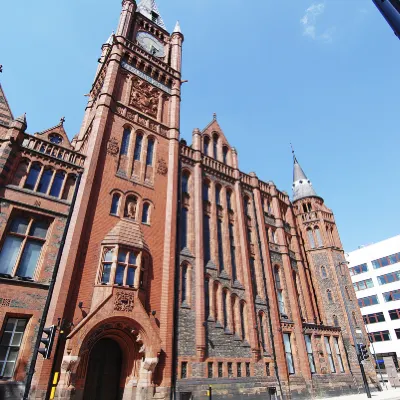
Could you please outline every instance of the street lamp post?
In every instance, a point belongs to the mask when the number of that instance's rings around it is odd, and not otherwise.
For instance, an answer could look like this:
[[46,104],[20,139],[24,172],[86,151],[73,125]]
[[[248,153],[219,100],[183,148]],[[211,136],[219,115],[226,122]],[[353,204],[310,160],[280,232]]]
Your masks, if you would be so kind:
[[353,325],[353,323],[347,301],[343,291],[343,286],[340,278],[344,276],[339,270],[342,265],[346,265],[346,269],[348,262],[340,262],[335,269],[338,279],[341,293],[344,303],[351,334],[354,343],[359,364],[364,384],[364,388],[368,398],[371,398],[371,395],[362,359],[359,347],[358,346],[357,339]]

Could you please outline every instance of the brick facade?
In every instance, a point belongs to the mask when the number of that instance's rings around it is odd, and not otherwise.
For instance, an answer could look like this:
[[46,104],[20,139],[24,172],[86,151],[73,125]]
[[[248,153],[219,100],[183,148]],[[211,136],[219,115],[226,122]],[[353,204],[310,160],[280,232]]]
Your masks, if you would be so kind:
[[[247,174],[240,171],[237,151],[231,147],[215,116],[205,130],[194,129],[191,146],[179,139],[179,131],[182,45],[184,39],[178,25],[172,35],[167,32],[153,3],[145,1],[139,8],[134,0],[124,0],[118,29],[104,45],[80,132],[69,142],[62,123],[39,134],[27,135],[25,117],[14,120],[7,104],[9,118],[0,122],[0,234],[3,253],[6,237],[14,235],[12,221],[19,215],[49,222],[33,277],[18,279],[18,268],[1,275],[0,326],[4,334],[6,318],[27,319],[27,323],[12,376],[0,381],[0,393],[8,399],[21,397],[49,288],[55,270],[57,274],[45,324],[60,326],[51,361],[38,357],[32,384],[32,396],[43,399],[52,389],[57,399],[118,398],[129,399],[167,399],[172,392],[183,399],[191,393],[196,399],[205,398],[208,387],[212,384],[214,398],[268,398],[275,390],[285,398],[306,398],[357,392],[362,382],[344,305],[348,304],[356,322],[362,323],[347,268],[343,277],[337,272],[344,258],[333,215],[319,196],[313,196],[293,202],[271,182],[260,182],[255,173]],[[101,366],[116,383],[117,392],[110,394],[94,361],[110,355],[97,353],[100,345],[106,346],[112,340],[121,351],[117,376],[107,369],[106,360]],[[322,243],[311,247],[308,230],[320,229]],[[61,242],[70,211],[71,219],[61,257],[57,263]],[[70,210],[77,175],[82,173],[74,209]],[[52,189],[57,172],[63,170],[61,190]],[[368,364],[367,369],[371,385],[376,382],[374,368]],[[145,51],[146,43],[136,41],[137,33],[154,44]],[[53,170],[47,190],[42,189],[46,175]],[[31,182],[36,167],[39,175],[33,186]],[[158,42],[165,52],[156,57]],[[153,5],[149,14],[143,5]],[[304,335],[310,338],[308,348]]]

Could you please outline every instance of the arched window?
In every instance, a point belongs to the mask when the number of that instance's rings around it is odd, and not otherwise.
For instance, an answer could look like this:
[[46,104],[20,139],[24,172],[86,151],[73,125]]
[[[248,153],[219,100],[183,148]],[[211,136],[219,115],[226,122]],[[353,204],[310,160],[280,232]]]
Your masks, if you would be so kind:
[[326,268],[325,266],[321,266],[321,274],[322,278],[327,278],[327,273]]
[[187,301],[187,275],[188,269],[187,265],[183,265],[182,270],[182,278],[181,297],[181,303],[183,303]]
[[318,247],[322,247],[323,245],[323,243],[319,227],[318,226],[314,228],[314,230],[317,242]]
[[264,328],[264,317],[263,313],[259,313],[259,327],[260,331],[261,343],[262,348],[264,351],[265,353],[266,349],[265,335]]
[[142,223],[149,224],[149,219],[150,205],[149,203],[145,203],[143,204],[142,217]]
[[210,218],[208,215],[204,215],[203,220],[203,231],[204,251],[204,261],[206,265],[210,260],[211,258],[210,239]]
[[209,276],[206,276],[205,281],[205,316],[206,320],[209,318],[210,314],[210,297],[209,299],[210,294],[210,290],[209,286],[210,284],[210,280]]
[[303,212],[306,213],[308,212],[306,203],[304,203],[302,204],[303,208]]
[[184,173],[183,171],[181,182],[182,189],[182,193],[187,194],[189,193],[189,173],[185,171]]
[[209,155],[209,143],[210,141],[208,136],[204,136],[203,145],[204,148],[203,149],[204,154],[207,156]]
[[49,187],[51,180],[53,176],[54,171],[52,169],[46,168],[43,172],[38,186],[37,189],[38,192],[45,194],[48,192]]
[[218,298],[219,286],[218,282],[214,282],[213,291],[213,301],[214,311],[215,321],[219,321],[219,315]]
[[227,329],[228,327],[228,321],[227,304],[227,292],[225,289],[223,292],[223,320],[224,328]]
[[327,290],[327,295],[329,303],[333,303],[333,297],[332,293],[330,289]]
[[120,194],[116,193],[114,193],[112,197],[112,201],[111,205],[110,214],[114,215],[118,215],[120,199]]
[[32,163],[30,168],[29,173],[24,185],[24,188],[32,190],[34,190],[40,173],[42,168],[42,165],[38,163]]
[[295,285],[295,292],[297,297],[300,313],[302,320],[304,319],[301,294],[300,295],[301,283],[298,274],[296,271],[293,271],[292,274],[293,281]]
[[209,201],[209,191],[210,187],[208,182],[203,182],[203,201]]
[[276,229],[271,228],[271,239],[272,243],[278,244],[277,235]]
[[272,209],[270,200],[267,200],[267,213],[271,215],[272,215]]
[[13,179],[12,184],[18,186],[22,183],[22,181],[24,178],[26,176],[29,165],[28,161],[24,160],[19,164]]
[[216,204],[219,206],[221,206],[221,187],[220,185],[216,185],[215,190]]
[[338,318],[336,315],[333,315],[333,323],[335,327],[339,327],[339,323]]
[[123,134],[121,145],[120,155],[126,155],[128,154],[130,139],[131,132],[130,128],[125,128]]
[[252,256],[249,261],[250,261],[250,268],[251,278],[253,289],[253,294],[254,296],[258,295],[258,289],[257,278],[255,268],[255,260]]
[[229,147],[223,146],[223,163],[227,164],[228,148]]
[[149,166],[153,164],[153,160],[154,146],[155,143],[153,138],[150,138],[148,141],[147,151],[146,160],[146,165],[148,165]]
[[139,133],[140,134],[137,134],[135,145],[134,154],[134,160],[136,161],[140,161],[141,157],[142,143],[143,139],[143,135]]
[[216,159],[218,159],[218,135],[216,134],[214,134],[213,139],[213,157]]
[[74,190],[77,177],[73,174],[69,174],[66,181],[63,192],[62,197],[62,199],[67,200],[72,200],[72,198]]
[[245,212],[248,217],[250,217],[250,201],[248,197],[247,196],[244,198],[244,202]]
[[232,278],[233,282],[238,279],[237,278],[237,269],[236,262],[235,247],[234,228],[233,224],[231,222],[229,225],[229,232],[230,246],[231,264],[232,274]]
[[310,202],[307,203],[308,211],[310,212],[312,210],[312,206]]
[[308,227],[307,232],[310,248],[313,249],[315,248],[315,243],[312,229]]
[[127,200],[126,200],[124,216],[125,217],[133,219],[136,219],[137,202],[137,198],[134,196],[128,196]]
[[245,317],[245,304],[246,303],[242,302],[240,304],[240,319],[242,335],[242,340],[245,340],[247,335],[246,334]]
[[61,190],[65,179],[65,175],[66,175],[64,171],[59,171],[55,174],[50,192],[50,196],[53,196],[58,198],[60,195]]
[[227,190],[226,192],[226,196],[227,206],[228,210],[232,210],[232,194],[231,190]]
[[276,267],[275,265],[274,270],[275,285],[278,304],[279,310],[282,315],[286,315],[285,308],[284,298],[283,293],[283,287],[281,283],[280,274],[280,269],[277,265]]
[[218,218],[217,223],[217,227],[218,247],[218,251],[219,269],[221,273],[224,269],[224,262],[223,243],[223,239],[222,224],[222,220]]
[[188,209],[184,207],[183,209],[182,207],[181,218],[181,249],[183,249],[187,247],[188,246],[187,239],[188,234],[187,230],[188,226]]

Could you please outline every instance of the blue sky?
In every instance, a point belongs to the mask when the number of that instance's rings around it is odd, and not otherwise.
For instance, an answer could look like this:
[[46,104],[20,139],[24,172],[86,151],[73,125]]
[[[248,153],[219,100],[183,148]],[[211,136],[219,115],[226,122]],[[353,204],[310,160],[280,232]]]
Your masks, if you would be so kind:
[[[317,192],[334,211],[345,250],[350,251],[360,245],[378,241],[399,233],[398,201],[400,194],[398,156],[399,140],[399,80],[400,43],[370,0],[281,1],[263,0],[158,0],[158,6],[169,30],[179,18],[185,36],[183,78],[190,80],[183,88],[181,136],[190,141],[193,127],[204,128],[215,112],[228,140],[238,149],[240,168],[246,172],[255,171],[261,179],[274,181],[280,189],[291,193],[292,163],[289,142],[293,143],[300,163],[312,181]],[[0,42],[0,63],[5,68],[0,80],[16,117],[27,111],[28,132],[33,133],[57,124],[61,116],[66,116],[65,126],[71,138],[79,129],[86,101],[84,94],[90,90],[102,44],[116,27],[121,5],[120,0],[49,0],[16,2],[8,0],[1,5]]]

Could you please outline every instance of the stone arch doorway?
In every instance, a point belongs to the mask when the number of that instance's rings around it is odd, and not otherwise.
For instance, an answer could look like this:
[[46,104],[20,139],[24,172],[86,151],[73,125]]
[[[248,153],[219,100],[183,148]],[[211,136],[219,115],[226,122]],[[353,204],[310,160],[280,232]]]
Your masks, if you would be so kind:
[[103,338],[96,343],[90,353],[83,399],[86,400],[118,400],[120,397],[120,387],[122,356],[122,352],[120,347],[117,342],[109,338]]

